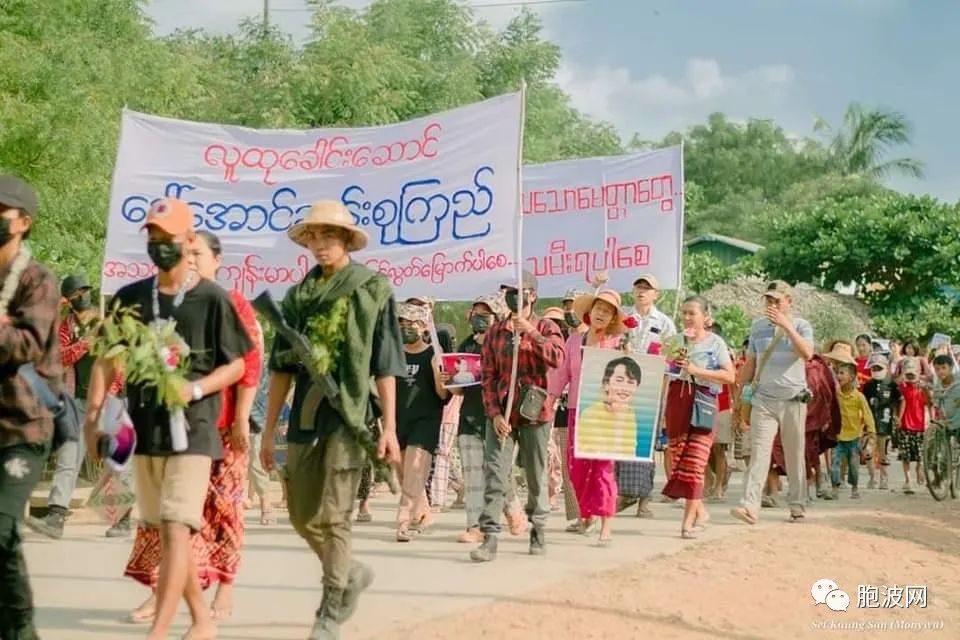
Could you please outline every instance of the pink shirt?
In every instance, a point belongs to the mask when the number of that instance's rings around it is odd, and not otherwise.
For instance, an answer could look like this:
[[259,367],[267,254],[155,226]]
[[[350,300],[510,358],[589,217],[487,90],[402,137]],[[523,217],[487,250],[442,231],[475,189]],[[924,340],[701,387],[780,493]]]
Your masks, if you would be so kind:
[[[577,407],[582,366],[582,347],[584,343],[584,334],[575,334],[570,336],[565,345],[566,356],[561,367],[548,371],[548,391],[552,396],[559,397],[568,385],[568,405],[572,410]],[[590,346],[597,348],[613,349],[618,347],[621,341],[621,336],[605,337],[599,343]]]

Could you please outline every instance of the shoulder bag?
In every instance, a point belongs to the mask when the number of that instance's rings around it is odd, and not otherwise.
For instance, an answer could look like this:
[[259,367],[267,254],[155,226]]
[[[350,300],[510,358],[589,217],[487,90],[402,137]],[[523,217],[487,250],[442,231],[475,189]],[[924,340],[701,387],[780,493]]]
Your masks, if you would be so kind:
[[752,400],[753,392],[765,366],[777,345],[783,337],[783,332],[778,328],[775,332],[771,342],[761,355],[756,368],[752,381],[746,385],[741,393],[741,398],[739,410],[739,417],[743,424],[749,425],[752,408]]

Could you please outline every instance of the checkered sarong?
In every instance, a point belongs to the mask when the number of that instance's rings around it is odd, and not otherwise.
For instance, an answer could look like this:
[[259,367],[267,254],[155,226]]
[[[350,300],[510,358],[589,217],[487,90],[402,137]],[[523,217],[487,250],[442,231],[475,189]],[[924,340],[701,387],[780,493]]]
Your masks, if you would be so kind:
[[575,492],[572,486],[569,473],[568,448],[568,428],[559,428],[554,430],[557,445],[561,459],[561,465],[565,514],[567,521],[575,520],[579,518],[579,509]]
[[431,507],[438,507],[443,508],[447,506],[447,495],[450,484],[452,469],[451,459],[453,452],[453,445],[456,438],[457,424],[448,422],[441,424],[439,443],[434,456],[433,467],[429,482],[428,493]]
[[650,496],[654,486],[655,464],[651,462],[616,462],[616,472],[618,488],[618,495],[631,498],[645,498]]
[[462,434],[458,437],[458,447],[460,460],[462,465],[464,494],[467,528],[479,527],[479,519],[484,506],[484,497],[485,483],[483,470],[484,464],[484,442],[478,435]]

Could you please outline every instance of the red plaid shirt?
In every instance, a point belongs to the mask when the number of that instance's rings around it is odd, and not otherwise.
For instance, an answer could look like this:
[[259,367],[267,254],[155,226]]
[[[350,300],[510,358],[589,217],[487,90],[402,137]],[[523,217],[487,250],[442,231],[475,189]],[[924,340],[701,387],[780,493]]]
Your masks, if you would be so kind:
[[[59,340],[61,357],[64,373],[64,379],[67,391],[73,396],[76,392],[76,377],[75,366],[89,351],[89,347],[77,324],[77,317],[71,312],[62,321],[59,328]],[[117,370],[108,391],[111,395],[119,396],[123,389],[124,383],[122,373]]]
[[[553,321],[531,316],[530,321],[536,328],[534,332],[522,334],[520,343],[517,382],[510,422],[512,426],[518,425],[518,410],[520,398],[520,388],[525,385],[535,385],[546,390],[548,369],[560,367],[565,357],[563,334]],[[486,415],[491,418],[504,414],[509,390],[513,357],[513,333],[507,320],[491,325],[484,340],[481,354],[483,399]],[[541,416],[541,422],[552,422],[554,414],[554,402],[547,402]]]

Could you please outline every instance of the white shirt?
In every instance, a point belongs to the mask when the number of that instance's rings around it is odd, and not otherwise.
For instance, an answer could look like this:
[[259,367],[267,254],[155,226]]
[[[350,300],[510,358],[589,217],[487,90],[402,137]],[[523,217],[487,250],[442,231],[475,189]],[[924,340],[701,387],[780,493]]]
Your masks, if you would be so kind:
[[626,315],[635,319],[639,327],[629,331],[629,343],[633,353],[646,354],[651,344],[660,343],[666,338],[676,335],[677,331],[673,320],[654,306],[652,306],[648,314],[644,316],[632,305],[623,309]]

